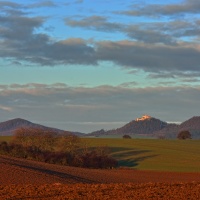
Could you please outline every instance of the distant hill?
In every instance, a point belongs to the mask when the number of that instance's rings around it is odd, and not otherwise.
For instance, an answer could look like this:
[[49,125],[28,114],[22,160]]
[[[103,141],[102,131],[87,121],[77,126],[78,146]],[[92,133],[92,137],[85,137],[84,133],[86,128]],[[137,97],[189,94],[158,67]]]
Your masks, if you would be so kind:
[[169,124],[163,129],[155,133],[155,135],[160,136],[158,137],[162,136],[166,138],[176,138],[178,133],[183,130],[187,130],[191,132],[192,138],[196,139],[200,139],[200,116],[195,116],[185,121],[179,125],[173,124]]
[[142,117],[132,121],[119,128],[107,131],[101,130],[90,133],[90,135],[96,136],[103,135],[117,134],[121,135],[125,134],[132,135],[139,135],[137,134],[146,135],[153,135],[155,131],[158,131],[166,127],[167,125],[167,123],[158,119],[152,117],[147,115],[142,116]]
[[164,128],[155,132],[154,131],[154,135],[158,138],[172,138],[170,139],[176,138],[176,137],[179,132],[179,125],[177,124],[166,124],[168,125]]
[[192,136],[192,138],[196,138],[200,139],[200,116],[195,116],[191,118],[180,124],[179,129],[179,131],[185,130],[189,130]]
[[191,118],[180,124],[179,128],[181,129],[179,130],[185,129],[196,130],[200,130],[200,116],[195,116]]
[[131,135],[145,135],[149,137],[150,136],[160,138],[170,138],[172,139],[177,138],[177,134],[182,130],[186,130],[190,131],[191,134],[193,139],[200,139],[200,116],[196,116],[189,119],[179,125],[165,122],[147,115],[145,115],[140,118],[138,118],[130,122],[119,128],[111,130],[106,131],[103,129],[87,134],[88,136],[92,136],[113,135],[122,135],[126,134]]
[[140,134],[147,135],[152,134],[156,131],[160,130],[167,126],[167,123],[155,118],[151,117],[146,119],[137,121],[138,120],[134,120],[128,123],[122,127],[117,129],[113,131],[110,131],[110,133],[115,134],[127,134],[131,135],[136,134]]
[[22,127],[27,128],[37,128],[42,129],[46,131],[51,130],[51,131],[55,131],[57,134],[61,134],[68,135],[72,134],[80,136],[82,135],[82,133],[66,131],[54,128],[44,126],[39,124],[33,123],[24,119],[18,118],[14,118],[16,119],[13,119],[3,122],[0,123],[0,135],[3,136],[10,136],[14,134],[14,133],[17,129]]

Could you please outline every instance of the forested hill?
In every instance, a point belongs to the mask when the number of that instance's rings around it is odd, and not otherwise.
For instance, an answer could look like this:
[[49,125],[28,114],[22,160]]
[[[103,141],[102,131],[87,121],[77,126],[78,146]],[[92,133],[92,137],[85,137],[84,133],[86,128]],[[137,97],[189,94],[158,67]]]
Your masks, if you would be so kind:
[[106,131],[105,131],[102,129],[98,131],[93,132],[88,135],[92,135],[95,136],[102,135],[109,135],[116,134],[120,135],[127,134],[131,135],[138,134],[148,135],[152,135],[155,134],[153,133],[162,129],[168,125],[166,122],[160,120],[147,115],[145,115],[142,117],[137,119],[130,122],[119,128]]
[[155,118],[152,117],[150,118],[138,121],[134,120],[128,123],[120,128],[113,130],[109,131],[110,134],[131,134],[129,135],[136,134],[152,134],[156,131],[160,130],[167,126],[167,123]]
[[146,135],[155,137],[160,138],[176,138],[179,132],[183,130],[189,130],[191,134],[193,139],[200,139],[200,116],[196,116],[189,119],[185,121],[179,125],[179,124],[168,123],[152,117],[147,115],[142,116],[144,117],[138,118],[130,122],[119,128],[106,131],[104,129],[98,130],[100,131],[95,131],[87,135],[95,136],[106,135],[122,135],[126,134],[131,135]]

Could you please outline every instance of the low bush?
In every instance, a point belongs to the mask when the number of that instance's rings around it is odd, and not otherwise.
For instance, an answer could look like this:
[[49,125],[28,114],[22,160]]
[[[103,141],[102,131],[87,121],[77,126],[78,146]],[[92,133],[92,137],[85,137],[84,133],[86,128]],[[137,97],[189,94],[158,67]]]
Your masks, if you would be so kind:
[[4,141],[3,140],[0,144],[0,151],[1,153],[5,153],[9,151],[8,143]]
[[131,139],[131,136],[126,134],[122,136],[124,137],[122,138],[127,139]]
[[183,140],[187,139],[191,139],[192,137],[191,138],[191,133],[187,130],[183,130],[178,133],[177,138]]
[[[28,129],[20,129],[15,136],[13,141],[11,143],[3,142],[0,143],[0,153],[17,157],[29,159],[55,164],[81,167],[90,168],[110,168],[117,167],[118,163],[116,160],[109,156],[109,151],[107,147],[102,147],[91,149],[85,148],[87,149],[81,149],[80,141],[78,137],[74,136],[55,136],[51,133],[49,134],[45,133],[44,138],[40,129],[40,133],[37,133],[38,129],[30,130],[32,131],[27,133]],[[34,132],[36,134],[35,139],[33,134]]]

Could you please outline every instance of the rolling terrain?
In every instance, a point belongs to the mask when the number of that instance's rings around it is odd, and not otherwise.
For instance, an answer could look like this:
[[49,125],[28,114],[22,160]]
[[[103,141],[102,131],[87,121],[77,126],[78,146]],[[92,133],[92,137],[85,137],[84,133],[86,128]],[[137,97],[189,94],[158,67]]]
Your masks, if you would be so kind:
[[126,169],[101,170],[95,169],[87,169],[56,165],[21,159],[4,156],[0,156],[0,167],[1,171],[0,182],[0,199],[4,200],[31,199],[102,199],[146,199],[144,200],[153,199],[164,199],[162,200],[180,199],[184,200],[187,199],[196,200],[200,195],[200,174],[198,173],[161,172],[149,171],[141,171]]
[[81,138],[85,143],[91,147],[100,146],[107,146],[111,148],[110,154],[114,157],[118,159],[121,167],[116,169],[92,169],[72,167],[45,163],[29,160],[10,157],[4,155],[0,155],[0,200],[23,200],[42,199],[46,200],[76,199],[90,200],[114,199],[119,200],[123,199],[150,200],[160,199],[165,200],[189,200],[197,200],[200,196],[200,173],[199,168],[200,164],[199,149],[200,145],[198,140],[188,140],[184,141],[176,140],[134,139],[129,140],[123,139]]

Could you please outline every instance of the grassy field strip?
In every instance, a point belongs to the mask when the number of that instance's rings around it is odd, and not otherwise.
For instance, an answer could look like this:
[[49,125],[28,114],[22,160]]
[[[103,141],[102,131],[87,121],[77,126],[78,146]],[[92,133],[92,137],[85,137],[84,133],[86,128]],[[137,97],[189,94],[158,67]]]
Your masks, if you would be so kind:
[[186,140],[188,141],[173,140],[137,139],[126,140],[122,139],[94,138],[83,139],[91,146],[107,146],[111,148],[111,155],[117,159],[118,159],[120,165],[125,167],[126,166],[142,170],[148,170],[171,171],[194,172],[200,172],[200,140]]
[[[111,155],[119,161],[119,165],[123,167],[129,167],[140,170],[147,170],[170,171],[195,172],[200,172],[200,140],[184,140],[186,141],[176,140],[140,139],[132,139],[110,138],[82,138],[83,143],[84,143],[89,147],[95,147],[104,146],[109,147]],[[0,141],[7,140],[5,141],[10,141],[13,137],[0,137]]]

